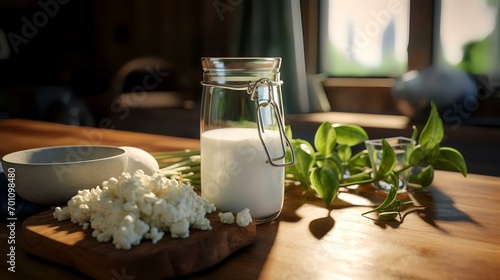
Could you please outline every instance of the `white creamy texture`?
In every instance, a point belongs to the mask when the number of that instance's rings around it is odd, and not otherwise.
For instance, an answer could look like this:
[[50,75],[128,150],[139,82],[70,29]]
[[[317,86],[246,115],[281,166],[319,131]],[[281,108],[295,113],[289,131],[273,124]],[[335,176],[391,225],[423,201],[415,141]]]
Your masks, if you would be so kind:
[[125,172],[133,173],[137,170],[143,170],[145,174],[150,175],[150,176],[154,174],[155,170],[159,169],[159,165],[156,159],[149,153],[139,148],[127,146],[122,146],[118,147],[126,151],[128,158],[127,168],[126,166]]
[[[236,214],[236,222],[239,227],[245,227],[249,225],[253,220],[253,219],[248,208],[246,208]],[[223,213],[221,211],[218,215],[220,219],[221,222],[227,224],[234,224],[235,222],[235,218],[232,212],[227,212]]]
[[194,190],[192,186],[179,184],[175,179],[168,179],[158,170],[151,176],[145,175],[141,169],[132,174],[124,172],[119,178],[111,178],[95,188],[80,191],[68,201],[68,206],[63,208],[57,207],[54,213],[54,217],[59,220],[71,219],[71,221],[85,227],[93,228],[92,236],[100,242],[112,241],[117,249],[129,249],[134,245],[139,244],[142,238],[151,239],[154,244],[163,238],[164,231],[170,231],[172,238],[185,238],[189,236],[189,228],[204,230],[211,230],[210,221],[204,216],[215,211],[215,206],[199,196]]
[[[201,136],[201,178],[202,184],[201,189],[203,197],[214,203],[217,208],[236,213],[248,207],[254,218],[262,218],[272,215],[280,211],[283,203],[284,191],[284,168],[271,166],[267,161],[268,159],[256,128],[225,128],[203,132]],[[265,137],[268,149],[272,155],[277,156],[283,153],[278,131],[266,130]]]
[[232,212],[227,212],[223,213],[221,211],[218,215],[220,219],[221,222],[225,224],[233,224],[235,221],[234,216]]
[[244,209],[238,213],[237,212],[236,223],[241,227],[245,227],[249,225],[252,221],[252,218],[250,214],[250,211],[247,207],[246,209]]

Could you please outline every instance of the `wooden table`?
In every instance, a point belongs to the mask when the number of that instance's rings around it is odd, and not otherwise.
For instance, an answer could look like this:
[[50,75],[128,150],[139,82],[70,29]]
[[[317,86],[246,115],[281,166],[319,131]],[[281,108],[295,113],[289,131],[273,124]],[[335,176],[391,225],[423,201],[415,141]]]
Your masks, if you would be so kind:
[[[384,198],[375,193],[371,186],[363,186],[341,193],[330,208],[326,208],[321,200],[310,194],[304,194],[301,186],[287,188],[283,212],[277,220],[257,227],[257,238],[254,244],[241,250],[210,269],[184,277],[191,279],[447,279],[498,279],[500,275],[500,178],[470,174],[466,179],[457,173],[438,171],[433,184],[423,193],[412,193],[408,196],[423,206],[407,210],[402,222],[377,222],[360,215],[379,203]],[[35,147],[71,144],[99,144],[136,146],[152,152],[199,148],[197,140],[84,127],[76,127],[32,121],[11,119],[0,121],[0,157],[11,151]],[[73,270],[29,255],[17,245],[16,249],[16,274],[7,271],[6,258],[8,248],[6,242],[7,235],[6,222],[1,220],[0,237],[0,279],[85,279],[85,276]],[[123,275],[122,279],[133,279],[125,277],[131,275]]]

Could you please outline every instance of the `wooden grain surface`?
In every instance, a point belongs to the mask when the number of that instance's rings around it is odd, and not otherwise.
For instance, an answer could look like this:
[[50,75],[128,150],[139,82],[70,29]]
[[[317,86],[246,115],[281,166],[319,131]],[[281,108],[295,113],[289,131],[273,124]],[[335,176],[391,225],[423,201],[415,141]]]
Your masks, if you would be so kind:
[[[383,199],[370,185],[342,191],[330,207],[325,207],[322,201],[310,193],[304,194],[302,187],[294,186],[286,190],[284,208],[279,218],[275,221],[257,226],[257,235],[254,243],[236,252],[215,266],[180,278],[185,279],[499,279],[500,263],[500,177],[469,174],[466,179],[457,173],[438,171],[432,184],[426,192],[411,192],[407,199],[413,199],[420,207],[406,209],[401,222],[379,222],[364,217],[360,214],[371,209]],[[91,134],[100,131],[87,128],[69,128],[65,126],[20,120],[0,121],[1,154],[9,150],[53,145],[57,143],[75,144],[86,139],[82,131],[89,129]],[[16,245],[16,275],[8,272],[5,257],[9,250],[5,241],[9,234],[4,221],[0,225],[0,279],[87,279],[85,275],[76,270],[33,256]],[[186,139],[117,131],[107,131],[99,144],[132,145],[151,151],[174,150],[199,147],[199,142]],[[147,273],[142,271],[136,275],[129,274],[125,267],[121,280]],[[20,243],[21,222],[17,221],[17,238]],[[40,136],[38,141],[33,141],[39,134],[43,135],[45,130],[49,131],[51,136]]]
[[72,267],[95,279],[111,279],[124,268],[129,275],[136,275],[135,279],[163,279],[176,276],[190,274],[215,265],[234,252],[249,245],[256,239],[256,225],[252,223],[246,227],[240,227],[235,224],[229,225],[221,223],[216,212],[207,215],[213,229],[205,231],[191,229],[189,238],[171,238],[167,232],[161,241],[155,244],[148,240],[144,240],[138,245],[133,247],[129,250],[117,250],[111,242],[100,243],[92,236],[92,229],[83,230],[80,226],[69,221],[60,222],[54,219],[51,211],[46,211],[28,218],[23,222],[21,239],[24,250],[30,253],[59,264]]
[[[108,145],[121,146],[126,145],[131,146],[140,147],[149,152],[179,151],[177,150],[199,148],[199,141],[194,139],[182,138],[147,134],[100,128],[83,127],[79,127],[36,121],[30,121],[19,119],[12,119],[8,120],[0,121],[0,137],[1,141],[0,148],[0,158],[11,152],[29,148],[34,148],[50,146],[69,145]],[[25,135],[25,137],[17,137],[14,135]]]

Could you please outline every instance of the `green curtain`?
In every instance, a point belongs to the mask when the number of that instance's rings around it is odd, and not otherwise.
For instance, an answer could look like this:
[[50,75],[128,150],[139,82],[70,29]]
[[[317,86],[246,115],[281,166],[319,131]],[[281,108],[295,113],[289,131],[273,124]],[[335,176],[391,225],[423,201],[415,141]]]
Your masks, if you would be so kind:
[[237,50],[237,56],[249,56],[282,57],[281,74],[281,78],[284,83],[282,87],[282,96],[286,114],[308,113],[310,110],[305,64],[300,4],[300,0],[246,0],[242,2],[243,8],[240,25],[241,29]]

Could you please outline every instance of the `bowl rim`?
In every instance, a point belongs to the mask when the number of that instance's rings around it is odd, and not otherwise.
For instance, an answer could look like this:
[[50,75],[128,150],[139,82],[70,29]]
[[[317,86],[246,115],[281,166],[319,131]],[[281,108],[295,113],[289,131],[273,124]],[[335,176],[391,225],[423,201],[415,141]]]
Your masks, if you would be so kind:
[[[57,165],[78,164],[91,163],[120,157],[127,156],[127,151],[124,149],[117,146],[107,145],[62,145],[58,146],[50,146],[34,148],[26,149],[12,152],[3,156],[1,160],[3,163],[20,165],[21,166],[50,166]],[[19,162],[8,159],[18,153],[19,154],[34,151],[48,150],[55,149],[72,149],[72,148],[76,149],[81,148],[101,148],[112,149],[117,150],[122,152],[112,156],[103,157],[94,159],[86,160],[75,161],[59,162],[53,162],[33,163]]]

